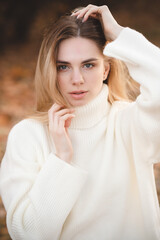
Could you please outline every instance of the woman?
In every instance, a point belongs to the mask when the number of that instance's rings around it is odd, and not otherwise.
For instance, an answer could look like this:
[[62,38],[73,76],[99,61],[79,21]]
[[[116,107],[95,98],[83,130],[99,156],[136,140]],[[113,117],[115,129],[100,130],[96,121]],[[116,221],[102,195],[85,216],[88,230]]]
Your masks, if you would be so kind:
[[[152,165],[160,160],[160,86],[159,82],[160,70],[159,66],[160,52],[158,48],[150,43],[139,33],[129,28],[124,28],[117,23],[106,6],[100,6],[88,5],[87,7],[77,10],[70,16],[65,16],[48,29],[45,36],[40,52],[36,73],[37,103],[37,113],[30,119],[26,119],[17,124],[11,131],[9,135],[6,152],[1,167],[1,194],[7,213],[7,226],[12,239],[17,240],[66,240],[70,239],[103,240],[155,240],[160,239],[160,216]],[[124,73],[124,67],[121,61],[125,62],[132,77],[140,85],[141,93],[134,102],[129,101],[129,94],[132,90],[131,85],[132,81]]]

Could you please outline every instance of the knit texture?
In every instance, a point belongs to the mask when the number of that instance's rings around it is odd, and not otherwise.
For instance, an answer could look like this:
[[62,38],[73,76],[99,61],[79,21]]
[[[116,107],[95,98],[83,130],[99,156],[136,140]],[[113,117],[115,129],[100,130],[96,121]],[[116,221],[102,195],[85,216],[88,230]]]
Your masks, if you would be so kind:
[[125,28],[116,40],[108,44],[104,50],[104,54],[125,61],[131,75],[141,86],[141,93],[134,103],[116,101],[111,105],[108,101],[108,88],[105,84],[98,96],[93,100],[84,106],[77,107],[75,113],[76,117],[72,121],[69,131],[74,151],[72,164],[68,164],[54,155],[54,144],[47,127],[36,120],[26,119],[14,126],[10,132],[8,139],[6,151],[2,163],[0,173],[0,189],[3,202],[7,212],[7,224],[12,240],[123,240],[160,240],[160,215],[153,171],[153,164],[160,161],[160,70],[159,66],[160,58],[160,50],[152,44],[141,34],[129,28]]

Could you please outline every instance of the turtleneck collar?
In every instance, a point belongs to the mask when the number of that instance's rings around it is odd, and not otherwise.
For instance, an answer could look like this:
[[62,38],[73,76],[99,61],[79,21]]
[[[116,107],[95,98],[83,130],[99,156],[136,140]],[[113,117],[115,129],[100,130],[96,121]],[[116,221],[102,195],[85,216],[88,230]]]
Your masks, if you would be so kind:
[[105,84],[104,83],[101,91],[96,98],[95,98],[87,104],[82,106],[78,107],[75,108],[75,118],[73,118],[71,124],[69,128],[72,129],[81,129],[93,127],[95,125],[107,114],[110,108],[110,104],[108,101],[108,86]]

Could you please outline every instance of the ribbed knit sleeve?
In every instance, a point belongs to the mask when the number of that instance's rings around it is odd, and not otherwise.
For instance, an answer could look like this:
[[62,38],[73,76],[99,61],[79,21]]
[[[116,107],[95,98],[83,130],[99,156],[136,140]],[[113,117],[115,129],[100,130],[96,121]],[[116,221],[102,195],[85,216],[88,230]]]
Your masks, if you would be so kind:
[[15,126],[11,131],[9,135],[6,152],[2,162],[0,176],[0,188],[3,202],[7,211],[7,224],[9,232],[13,240],[54,240],[58,239],[64,223],[74,205],[87,178],[87,172],[76,166],[71,165],[63,161],[50,152],[45,131],[41,125],[31,120],[24,120]]
[[[146,156],[146,160],[152,163],[159,162],[160,160],[160,49],[151,43],[140,33],[136,31],[129,28],[124,28],[117,39],[106,46],[104,50],[104,54],[111,57],[119,59],[125,62],[128,68],[130,74],[134,80],[140,84],[140,90],[141,94],[137,97],[136,101],[131,104],[129,108],[127,108],[119,114],[120,121],[120,127],[126,143],[126,146],[130,146],[136,159],[136,154],[139,150],[139,156],[142,155],[141,159],[144,159]],[[131,140],[129,145],[129,139]]]

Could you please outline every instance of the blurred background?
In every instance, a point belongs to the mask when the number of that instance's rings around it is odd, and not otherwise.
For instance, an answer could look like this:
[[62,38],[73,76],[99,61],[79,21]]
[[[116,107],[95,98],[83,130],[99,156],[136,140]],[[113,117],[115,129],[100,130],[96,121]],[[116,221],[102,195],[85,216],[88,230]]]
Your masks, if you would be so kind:
[[[98,5],[102,5],[107,4],[116,20],[118,21],[120,25],[131,27],[143,33],[151,42],[160,47],[160,1],[156,0],[152,1],[148,0],[136,0],[132,1],[124,0],[97,0],[93,1],[84,0],[80,1],[66,0],[57,1],[51,0],[30,0],[26,1],[22,0],[0,0],[0,162],[4,154],[8,134],[12,126],[19,121],[32,112],[34,108],[35,99],[34,90],[34,74],[38,53],[42,39],[45,25],[52,20],[56,20],[59,16],[69,12],[73,9],[79,6],[85,6],[90,3]],[[0,200],[0,240],[6,240],[10,239],[6,228],[5,219],[6,214],[1,199]],[[160,165],[156,164],[154,169],[155,173],[158,196],[160,202]]]

